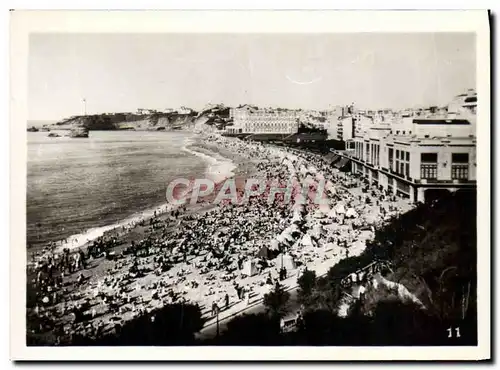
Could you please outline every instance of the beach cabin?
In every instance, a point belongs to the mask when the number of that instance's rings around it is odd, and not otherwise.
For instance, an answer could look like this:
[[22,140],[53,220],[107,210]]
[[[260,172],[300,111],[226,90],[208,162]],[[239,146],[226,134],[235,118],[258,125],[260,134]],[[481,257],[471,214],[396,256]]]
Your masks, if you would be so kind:
[[243,274],[250,277],[258,274],[258,269],[257,264],[255,260],[248,260],[244,262],[242,271],[240,272]]

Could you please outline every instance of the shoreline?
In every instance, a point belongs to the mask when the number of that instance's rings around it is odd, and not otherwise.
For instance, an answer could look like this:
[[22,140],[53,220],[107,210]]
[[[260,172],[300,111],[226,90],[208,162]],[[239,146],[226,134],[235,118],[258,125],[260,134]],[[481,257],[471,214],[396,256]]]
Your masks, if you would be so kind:
[[[291,257],[302,264],[289,266],[289,274],[283,283],[288,286],[295,285],[297,277],[304,267],[314,270],[324,271],[348,255],[347,248],[341,247],[342,242],[352,243],[349,248],[349,255],[353,256],[362,253],[365,243],[370,237],[372,231],[361,231],[351,227],[355,220],[348,219],[343,216],[335,222],[325,223],[324,217],[334,217],[329,211],[328,216],[318,209],[303,207],[302,214],[291,207],[282,207],[284,213],[272,213],[279,211],[264,205],[262,209],[265,213],[253,218],[250,213],[242,219],[247,223],[259,225],[260,220],[272,217],[262,226],[266,231],[262,234],[257,233],[239,248],[238,238],[230,246],[233,263],[221,268],[221,261],[210,248],[219,248],[221,242],[211,241],[213,247],[204,248],[202,239],[199,251],[189,255],[189,263],[178,262],[179,256],[174,258],[172,267],[165,273],[154,274],[156,264],[154,255],[169,247],[165,245],[148,251],[146,256],[139,259],[148,272],[142,277],[132,279],[134,288],[127,294],[140,298],[140,304],[132,304],[133,313],[120,311],[119,317],[126,322],[142,312],[140,307],[158,308],[172,301],[169,297],[173,289],[179,293],[182,300],[198,303],[206,320],[205,327],[214,319],[209,315],[211,302],[220,302],[224,294],[228,294],[232,304],[230,308],[222,311],[221,320],[226,316],[231,316],[231,312],[244,310],[245,306],[251,305],[260,300],[270,288],[265,282],[267,276],[277,279],[276,267],[280,260],[270,260],[259,274],[236,278],[242,271],[236,264],[236,255],[246,256],[244,260],[252,260],[263,247],[286,242],[287,235],[293,230],[300,235],[288,248]],[[236,165],[234,176],[247,176],[256,170],[252,155],[261,156],[258,161],[259,165],[265,162],[267,176],[275,171],[283,176],[293,176],[303,180],[308,174],[307,167],[322,175],[326,165],[317,162],[318,169],[310,164],[311,160],[300,158],[302,154],[287,149],[263,146],[207,136],[199,136],[201,151],[218,147],[217,153],[224,158],[229,157]],[[185,236],[181,231],[181,239],[174,237],[182,226],[188,232],[209,232],[205,237],[218,238],[212,231],[181,225],[199,224],[207,226],[204,220],[220,213],[231,214],[231,207],[201,204],[195,209],[187,208],[182,215],[163,214],[155,219],[152,227],[145,225],[129,230],[121,236],[120,246],[111,248],[117,254],[125,250],[122,244],[145,242],[143,237],[149,234],[148,240],[160,240],[165,239],[174,241],[174,247],[166,256],[179,255],[179,248],[183,248]],[[83,285],[84,291],[77,282],[77,272],[69,275],[66,281],[73,293],[80,291],[87,302],[91,301],[105,312],[92,314],[91,324],[106,319],[108,308],[97,300],[94,293],[105,289],[109,294],[116,295],[100,283],[104,276],[104,285],[109,285],[108,277],[113,281],[120,282],[127,275],[126,270],[137,259],[123,256],[115,262],[102,260],[91,268],[91,274]],[[364,199],[360,189],[343,189],[343,181],[351,182],[356,180],[343,180],[343,175],[335,174],[333,186],[338,190],[328,195],[333,208],[339,200],[348,202],[361,210],[365,210],[367,214],[363,216],[368,224],[374,224],[378,213],[354,198]],[[247,303],[235,297],[234,290],[228,282],[236,280],[247,288],[248,296]],[[216,216],[211,222],[222,226],[221,230],[227,229],[226,234],[245,226],[238,223],[224,223],[222,216]],[[162,226],[162,235],[154,232],[157,220]],[[130,307],[130,297],[120,304],[124,307]],[[211,264],[219,265],[219,269],[205,268]],[[369,221],[370,212],[375,212],[374,221]],[[56,307],[56,312],[61,309],[61,304],[57,302]],[[337,233],[345,233],[345,237],[336,237]],[[78,326],[73,328],[76,332],[84,329]],[[67,303],[62,306],[64,318]],[[301,224],[300,232],[293,228]],[[188,260],[184,251],[184,262]],[[106,324],[107,331],[113,329]],[[311,238],[317,241],[311,244]],[[256,231],[249,228],[250,233]],[[70,325],[66,319],[65,325]],[[238,213],[245,210],[240,208]],[[155,298],[156,293],[160,298]]]
[[[46,243],[46,245],[52,244],[58,252],[68,247],[71,251],[81,248],[85,248],[88,244],[101,237],[114,236],[119,237],[128,232],[123,230],[131,228],[142,222],[146,222],[155,215],[162,215],[178,208],[166,201],[160,204],[136,211],[130,215],[112,224],[91,227],[81,233],[73,234],[65,238]],[[237,172],[238,164],[234,164],[231,160],[224,157],[217,151],[215,145],[210,149],[205,148],[204,152],[197,151],[201,135],[196,133],[190,133],[192,134],[184,139],[184,143],[181,150],[202,159],[206,162],[206,167],[203,173],[214,172],[211,168],[216,168],[215,172],[216,176],[213,176],[212,180],[217,183],[235,175],[234,171]],[[38,253],[47,248],[41,245],[38,245],[32,248],[27,248],[28,255]]]

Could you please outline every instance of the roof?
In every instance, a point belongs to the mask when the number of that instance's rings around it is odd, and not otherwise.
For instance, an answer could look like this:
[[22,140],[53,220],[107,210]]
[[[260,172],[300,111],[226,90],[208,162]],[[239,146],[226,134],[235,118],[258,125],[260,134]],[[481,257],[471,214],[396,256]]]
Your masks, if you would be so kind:
[[463,119],[413,119],[413,123],[421,125],[425,124],[428,125],[470,125],[470,121]]

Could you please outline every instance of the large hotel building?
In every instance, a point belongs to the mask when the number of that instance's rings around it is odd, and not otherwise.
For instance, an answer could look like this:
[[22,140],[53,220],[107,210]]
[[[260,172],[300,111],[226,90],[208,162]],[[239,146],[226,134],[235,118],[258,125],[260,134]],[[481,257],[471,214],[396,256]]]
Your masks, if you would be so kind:
[[351,161],[351,171],[364,177],[372,184],[394,193],[409,197],[413,201],[424,201],[430,192],[476,188],[476,115],[477,97],[474,91],[469,90],[466,94],[458,95],[448,106],[446,112],[409,114],[409,116],[388,120],[380,120],[376,123],[364,124],[358,130],[354,126],[363,119],[350,117],[338,121],[346,120],[348,129],[352,134],[352,139],[348,139],[345,151],[333,151],[338,155]]
[[275,109],[259,109],[255,107],[247,106],[230,109],[230,116],[233,120],[233,125],[227,128],[227,133],[232,134],[286,134],[291,135],[297,133],[299,125],[297,113],[294,111]]

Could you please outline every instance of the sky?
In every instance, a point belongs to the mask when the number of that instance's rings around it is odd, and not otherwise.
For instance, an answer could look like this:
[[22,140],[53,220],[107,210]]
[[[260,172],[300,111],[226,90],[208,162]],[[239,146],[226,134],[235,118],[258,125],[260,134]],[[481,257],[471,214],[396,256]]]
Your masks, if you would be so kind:
[[467,88],[476,88],[476,64],[475,35],[468,33],[359,33],[355,34],[44,34],[31,34],[29,43],[28,100],[29,120],[55,120],[84,113],[84,97],[88,114],[135,111],[139,108],[162,109],[186,106],[197,110],[209,103],[222,103],[228,106],[243,104],[298,109],[327,109],[332,106],[353,103],[363,109],[402,108],[433,105],[444,105]]

